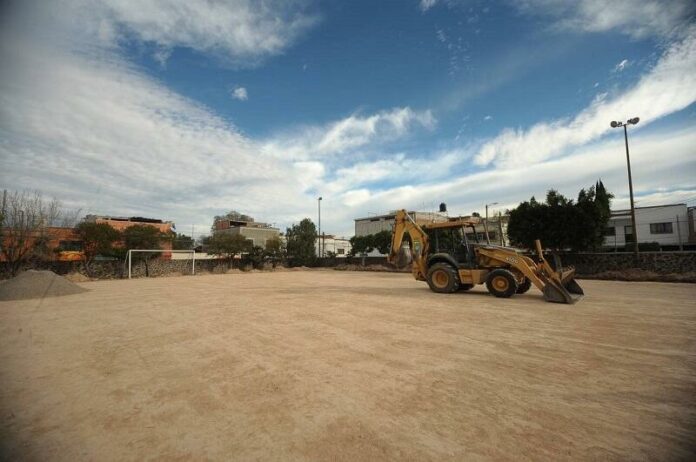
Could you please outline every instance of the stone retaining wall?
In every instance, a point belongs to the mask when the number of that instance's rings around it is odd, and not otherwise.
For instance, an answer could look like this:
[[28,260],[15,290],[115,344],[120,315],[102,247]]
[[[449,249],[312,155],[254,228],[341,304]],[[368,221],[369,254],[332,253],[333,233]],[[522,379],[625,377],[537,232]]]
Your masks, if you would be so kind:
[[[679,274],[696,272],[696,252],[642,252],[636,257],[631,253],[569,253],[560,255],[562,264],[575,266],[578,275],[588,276],[609,271],[617,271],[631,269],[639,269],[660,274]],[[154,259],[147,264],[150,277],[164,276],[176,274],[191,275],[191,260],[168,260]],[[97,261],[92,264],[91,277],[102,279],[110,279],[127,277],[127,266],[121,261]],[[30,262],[22,269],[47,269],[59,274],[79,273],[87,275],[84,266],[81,262]],[[317,266],[332,267],[344,264],[351,265],[379,265],[395,269],[384,257],[348,258],[324,259],[317,262]],[[232,268],[239,268],[243,264],[241,260],[233,260],[231,264],[223,260],[196,260],[196,273],[223,273]],[[146,274],[144,261],[140,261],[132,265],[132,277],[144,277]],[[9,272],[6,264],[0,263],[0,279],[9,278]]]
[[582,253],[561,255],[562,265],[573,265],[579,275],[591,275],[608,271],[615,271],[635,268],[660,274],[666,274],[696,272],[696,252],[641,252],[637,257],[631,253],[620,252],[618,253]]
[[[191,275],[191,260],[172,260],[154,259],[148,262],[148,272],[151,277],[165,276],[174,274]],[[128,267],[123,261],[94,261],[90,267],[91,277],[99,279],[116,279],[128,277]],[[38,261],[34,262],[27,262],[22,269],[28,269],[49,270],[61,275],[73,273],[79,273],[87,276],[87,272],[82,262],[63,262]],[[223,273],[232,268],[240,268],[240,260],[233,260],[231,264],[224,260],[196,260],[196,273]],[[145,261],[140,261],[132,263],[131,277],[142,277],[146,276]],[[6,264],[0,264],[0,279],[10,277],[8,268]]]

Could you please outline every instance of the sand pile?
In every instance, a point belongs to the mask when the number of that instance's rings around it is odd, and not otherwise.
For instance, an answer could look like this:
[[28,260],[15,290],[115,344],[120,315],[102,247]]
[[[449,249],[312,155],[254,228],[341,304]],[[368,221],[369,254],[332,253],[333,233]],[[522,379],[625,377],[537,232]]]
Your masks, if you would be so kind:
[[19,274],[14,278],[0,283],[0,300],[17,300],[61,296],[75,294],[83,292],[87,290],[50,271],[41,271],[29,270]]

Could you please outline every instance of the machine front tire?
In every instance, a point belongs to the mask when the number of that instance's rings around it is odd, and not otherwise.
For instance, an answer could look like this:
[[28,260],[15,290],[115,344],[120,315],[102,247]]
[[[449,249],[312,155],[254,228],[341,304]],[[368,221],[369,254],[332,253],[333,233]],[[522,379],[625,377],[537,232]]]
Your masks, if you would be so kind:
[[518,286],[516,293],[519,294],[523,294],[527,292],[531,287],[532,284],[530,279],[529,278],[525,278],[524,282]]
[[489,292],[496,297],[503,298],[508,298],[517,293],[518,285],[513,273],[505,269],[495,269],[489,273],[486,281],[486,285]]
[[459,277],[455,268],[446,263],[436,263],[429,268],[427,275],[427,282],[431,290],[438,293],[452,293],[457,291],[460,285],[459,281]]

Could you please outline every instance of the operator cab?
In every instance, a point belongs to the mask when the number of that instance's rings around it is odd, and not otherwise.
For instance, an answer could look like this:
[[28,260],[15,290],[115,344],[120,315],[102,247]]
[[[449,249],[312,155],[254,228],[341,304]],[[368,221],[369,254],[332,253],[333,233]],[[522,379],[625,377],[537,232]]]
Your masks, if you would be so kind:
[[430,245],[429,254],[444,253],[453,257],[461,268],[465,268],[472,269],[476,267],[476,261],[475,246],[480,244],[474,227],[471,226],[475,243],[471,243],[468,239],[466,229],[461,226],[455,227],[448,227],[429,229],[426,230],[429,240]]

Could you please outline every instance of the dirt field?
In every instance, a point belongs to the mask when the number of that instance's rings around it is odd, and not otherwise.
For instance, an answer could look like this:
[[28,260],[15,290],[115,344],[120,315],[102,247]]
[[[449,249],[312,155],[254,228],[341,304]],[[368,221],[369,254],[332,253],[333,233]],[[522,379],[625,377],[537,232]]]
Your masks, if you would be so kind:
[[696,285],[683,284],[580,281],[588,296],[576,306],[545,304],[536,290],[509,300],[494,299],[482,290],[452,295],[434,294],[407,274],[310,271],[92,282],[80,284],[90,292],[50,299],[0,302],[0,429],[2,458],[14,460],[381,460],[694,460],[696,444]]

